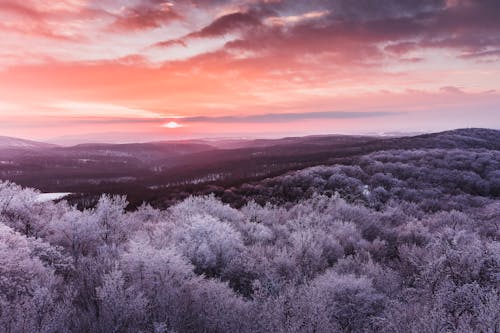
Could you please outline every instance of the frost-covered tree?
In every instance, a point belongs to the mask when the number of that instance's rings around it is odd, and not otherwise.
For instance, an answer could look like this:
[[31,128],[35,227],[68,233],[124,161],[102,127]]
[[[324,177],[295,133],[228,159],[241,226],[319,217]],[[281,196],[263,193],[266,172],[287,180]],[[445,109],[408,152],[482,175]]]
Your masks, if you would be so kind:
[[237,209],[213,196],[191,197],[160,211],[146,204],[134,211],[128,211],[125,197],[102,196],[93,209],[80,210],[63,201],[58,203],[37,201],[38,191],[0,181],[0,332],[14,333],[29,332],[153,332],[157,333],[206,332],[445,332],[499,332],[500,208],[498,192],[500,156],[497,151],[481,149],[419,149],[415,150],[386,150],[356,158],[353,165],[319,166],[225,190],[222,197],[244,205]]

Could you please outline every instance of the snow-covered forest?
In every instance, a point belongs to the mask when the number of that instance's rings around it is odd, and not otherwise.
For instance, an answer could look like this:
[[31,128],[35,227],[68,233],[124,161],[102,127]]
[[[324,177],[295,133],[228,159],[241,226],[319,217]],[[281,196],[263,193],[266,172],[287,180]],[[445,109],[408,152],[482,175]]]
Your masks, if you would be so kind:
[[164,210],[155,209],[147,204],[128,212],[126,197],[103,195],[95,208],[81,211],[63,201],[55,203],[37,200],[39,192],[7,182],[0,182],[0,332],[290,332],[475,332],[494,333],[500,331],[500,153],[495,149],[420,149],[380,151],[364,156],[358,165],[334,165],[309,168],[224,193],[224,201],[242,203],[232,207],[214,196],[190,197]]

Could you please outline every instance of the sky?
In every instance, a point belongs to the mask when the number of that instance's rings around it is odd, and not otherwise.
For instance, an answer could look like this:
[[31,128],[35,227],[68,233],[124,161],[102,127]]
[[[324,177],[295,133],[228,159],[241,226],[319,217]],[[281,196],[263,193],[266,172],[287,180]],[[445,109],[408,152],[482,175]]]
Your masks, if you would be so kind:
[[269,137],[337,133],[351,134],[435,131],[466,127],[500,127],[500,0],[170,0],[0,0],[0,135],[64,143],[97,141],[122,142],[180,139],[200,137]]

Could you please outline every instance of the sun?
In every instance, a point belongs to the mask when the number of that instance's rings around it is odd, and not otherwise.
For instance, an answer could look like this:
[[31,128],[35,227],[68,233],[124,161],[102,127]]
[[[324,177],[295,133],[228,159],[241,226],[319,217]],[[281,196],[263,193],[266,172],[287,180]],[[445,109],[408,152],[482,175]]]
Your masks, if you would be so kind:
[[184,126],[174,121],[171,121],[161,126],[163,127],[171,129],[174,129],[179,128]]

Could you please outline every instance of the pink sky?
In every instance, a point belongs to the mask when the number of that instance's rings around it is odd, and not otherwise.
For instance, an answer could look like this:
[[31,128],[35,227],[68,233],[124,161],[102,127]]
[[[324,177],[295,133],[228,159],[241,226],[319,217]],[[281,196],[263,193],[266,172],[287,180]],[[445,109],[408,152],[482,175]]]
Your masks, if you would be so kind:
[[64,0],[60,1],[2,0],[0,8],[0,134],[42,140],[81,142],[86,141],[140,141],[197,137],[260,136],[279,136],[336,133],[360,133],[394,131],[433,131],[462,127],[500,127],[500,2],[496,0],[221,0],[162,1],[158,0]]

